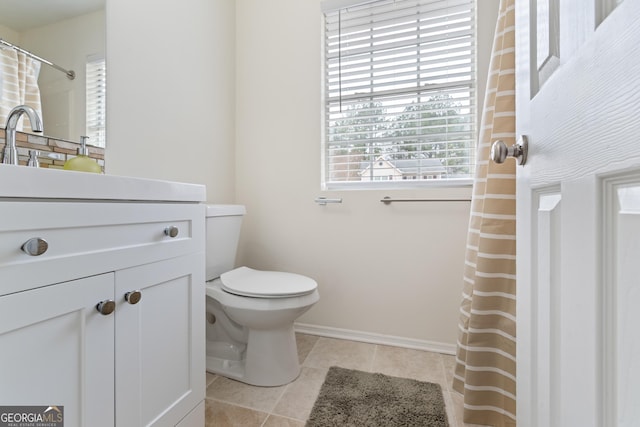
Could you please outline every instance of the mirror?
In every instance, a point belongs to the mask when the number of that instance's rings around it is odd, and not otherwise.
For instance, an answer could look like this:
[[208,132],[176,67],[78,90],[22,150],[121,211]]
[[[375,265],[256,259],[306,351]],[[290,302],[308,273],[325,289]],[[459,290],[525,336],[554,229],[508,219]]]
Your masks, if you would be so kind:
[[[1,0],[0,5],[0,38],[53,63],[67,70],[73,70],[76,76],[72,81],[65,73],[43,63],[41,64],[38,80],[41,98],[44,134],[49,137],[79,142],[81,135],[87,135],[87,102],[86,98],[87,62],[99,61],[104,72],[105,44],[105,27],[104,0]],[[98,141],[101,137],[91,134],[90,145],[105,145]],[[102,93],[102,106],[104,114],[104,93]],[[4,127],[5,123],[0,123],[0,127]]]

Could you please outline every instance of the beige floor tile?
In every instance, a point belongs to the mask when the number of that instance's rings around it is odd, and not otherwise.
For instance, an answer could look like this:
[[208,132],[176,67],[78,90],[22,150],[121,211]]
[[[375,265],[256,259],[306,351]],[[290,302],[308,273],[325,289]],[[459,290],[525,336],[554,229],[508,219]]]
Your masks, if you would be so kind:
[[206,378],[205,383],[207,388],[217,377],[217,375],[207,372],[206,373]]
[[422,381],[434,382],[442,385],[444,390],[449,390],[444,386],[445,380],[444,366],[440,354],[424,351],[395,347],[378,345],[375,354],[372,371],[394,376],[414,379]]
[[305,423],[306,422],[283,417],[275,415],[269,415],[266,421],[263,425],[263,427],[304,427]]
[[454,391],[452,386],[453,382],[453,378],[455,367],[455,356],[451,355],[441,355],[443,362],[445,371],[446,383],[447,389],[450,391]]
[[338,339],[320,337],[305,360],[304,366],[322,369],[327,369],[332,366],[336,366],[364,371],[370,371],[372,364],[375,349],[375,345],[364,343]]
[[283,393],[286,386],[272,387],[261,387],[253,386],[223,377],[218,377],[207,387],[207,397],[226,402],[269,413],[273,410],[278,400]]
[[459,393],[455,392],[450,392],[449,394],[453,403],[454,414],[456,419],[457,423],[456,427],[464,427],[463,418],[463,397]]
[[293,383],[289,384],[273,411],[274,414],[280,415],[302,421],[306,421],[313,407],[325,378],[327,371],[326,369],[322,369],[303,367],[300,375]]
[[451,395],[451,393],[443,389],[443,393],[449,426],[452,427],[458,427],[458,421],[456,417],[456,411],[455,404]]
[[303,334],[296,334],[298,353],[302,366],[301,375],[293,382],[285,386],[275,387],[254,387],[216,375],[207,373],[206,425],[220,427],[232,426],[251,427],[303,427],[316,399],[329,367],[338,366],[372,372],[380,372],[390,375],[440,383],[442,385],[449,421],[451,427],[483,427],[462,423],[462,395],[450,391],[455,360],[454,356],[401,348],[320,337]]
[[319,338],[318,336],[296,333],[296,342],[298,355],[300,363],[302,364],[318,340]]
[[209,399],[205,400],[205,427],[261,427],[269,414],[263,412],[257,411]]

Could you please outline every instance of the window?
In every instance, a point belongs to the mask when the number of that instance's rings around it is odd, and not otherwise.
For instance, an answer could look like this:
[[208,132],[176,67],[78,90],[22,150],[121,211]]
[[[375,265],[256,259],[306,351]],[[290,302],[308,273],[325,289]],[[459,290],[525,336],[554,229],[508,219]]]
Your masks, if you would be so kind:
[[[411,181],[423,185],[446,182],[466,182],[473,177],[476,133],[475,118],[475,0],[383,0],[371,2],[352,0],[353,6],[330,8],[336,1],[325,0],[325,47],[323,184],[325,188],[364,187],[383,176],[399,187]],[[343,5],[351,0],[340,0]]]
[[88,143],[96,146],[105,147],[106,139],[106,65],[104,57],[89,57],[86,66],[86,134],[89,138]]

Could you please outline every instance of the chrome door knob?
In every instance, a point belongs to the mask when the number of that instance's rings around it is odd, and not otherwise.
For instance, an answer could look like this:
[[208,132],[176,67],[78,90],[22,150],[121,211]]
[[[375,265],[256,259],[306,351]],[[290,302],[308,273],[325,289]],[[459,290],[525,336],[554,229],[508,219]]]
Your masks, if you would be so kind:
[[164,233],[164,234],[172,238],[176,237],[178,235],[179,231],[179,229],[178,228],[174,226],[172,226],[165,228]]
[[134,290],[136,291],[131,291],[126,293],[124,297],[127,302],[133,305],[138,303],[140,301],[141,297],[141,292],[138,290]]
[[97,311],[101,313],[103,315],[108,315],[112,313],[115,309],[115,302],[112,300],[105,300],[100,302],[96,305],[96,307]]
[[41,238],[34,237],[30,239],[22,245],[21,249],[26,253],[31,256],[38,256],[43,254],[47,251],[48,247],[47,241]]
[[509,157],[513,157],[517,159],[519,165],[523,165],[526,163],[528,150],[528,140],[526,136],[522,135],[515,144],[509,147],[501,140],[497,140],[492,144],[491,153],[491,159],[496,163],[501,164]]

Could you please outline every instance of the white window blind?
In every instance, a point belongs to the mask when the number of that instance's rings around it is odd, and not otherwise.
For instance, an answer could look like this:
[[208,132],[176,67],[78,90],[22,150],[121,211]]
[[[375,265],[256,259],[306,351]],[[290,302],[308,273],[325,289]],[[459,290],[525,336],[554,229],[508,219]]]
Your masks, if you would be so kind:
[[105,147],[106,139],[106,63],[104,57],[89,57],[86,64],[86,135],[89,136],[89,143],[96,146]]
[[426,184],[445,181],[467,180],[473,176],[476,134],[475,123],[475,0],[382,0],[325,12],[325,124],[324,187],[356,186],[373,181],[397,181],[399,186],[408,182]]

